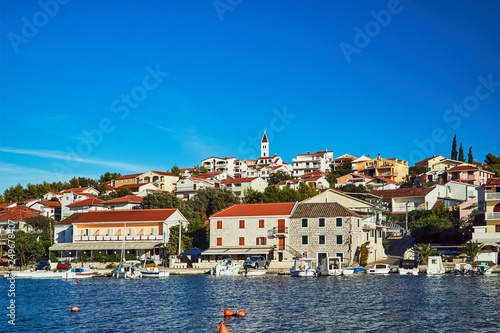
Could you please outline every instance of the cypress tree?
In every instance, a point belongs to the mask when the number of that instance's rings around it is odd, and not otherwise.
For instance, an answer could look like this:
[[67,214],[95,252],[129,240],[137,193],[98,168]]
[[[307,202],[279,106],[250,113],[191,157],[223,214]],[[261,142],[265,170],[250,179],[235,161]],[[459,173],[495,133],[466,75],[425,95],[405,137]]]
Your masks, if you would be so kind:
[[458,160],[464,162],[465,162],[464,150],[463,149],[462,143],[460,144],[459,153]]
[[451,158],[453,160],[457,160],[457,149],[456,134],[455,134],[452,145]]
[[472,147],[470,147],[468,155],[468,163],[472,163],[474,162],[473,157],[472,151]]

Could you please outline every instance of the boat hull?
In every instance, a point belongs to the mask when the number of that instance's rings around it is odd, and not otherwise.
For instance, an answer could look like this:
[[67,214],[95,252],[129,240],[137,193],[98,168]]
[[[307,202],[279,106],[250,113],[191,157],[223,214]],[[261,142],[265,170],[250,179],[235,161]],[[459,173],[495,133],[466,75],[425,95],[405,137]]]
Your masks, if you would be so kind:
[[40,271],[33,271],[31,272],[7,272],[7,274],[5,274],[5,277],[10,278],[58,278],[62,278],[64,273],[62,272]]

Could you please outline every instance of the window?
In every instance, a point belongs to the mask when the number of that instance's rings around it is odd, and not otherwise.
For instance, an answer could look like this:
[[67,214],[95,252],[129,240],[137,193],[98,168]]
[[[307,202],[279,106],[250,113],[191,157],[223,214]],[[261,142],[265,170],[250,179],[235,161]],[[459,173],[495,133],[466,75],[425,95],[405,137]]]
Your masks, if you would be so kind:
[[306,228],[307,226],[308,228],[308,220],[307,218],[303,218],[302,221],[302,227]]
[[500,225],[495,225],[495,232],[500,232]]
[[259,228],[264,228],[264,220],[259,220]]
[[222,229],[222,221],[217,221],[217,229]]
[[267,239],[264,237],[257,237],[256,240],[256,245],[267,245],[266,242],[267,244]]
[[336,253],[336,256],[339,257],[340,257],[342,263],[343,259],[343,253],[341,252]]
[[336,220],[336,226],[338,227],[342,227],[342,219],[341,217],[337,217]]
[[239,237],[239,245],[245,245],[245,238],[243,237]]
[[302,238],[302,243],[303,245],[307,245],[308,243],[308,237],[307,235],[303,235]]
[[357,226],[359,229],[360,225],[360,219],[357,219]]
[[335,243],[339,244],[343,244],[343,239],[342,235],[337,235],[336,238],[337,242]]
[[325,244],[325,236],[323,235],[319,235],[319,244]]
[[217,246],[222,246],[222,238],[217,238]]
[[319,227],[325,227],[325,219],[323,218],[319,218]]
[[240,229],[245,228],[245,221],[244,220],[240,220],[239,223],[239,227]]

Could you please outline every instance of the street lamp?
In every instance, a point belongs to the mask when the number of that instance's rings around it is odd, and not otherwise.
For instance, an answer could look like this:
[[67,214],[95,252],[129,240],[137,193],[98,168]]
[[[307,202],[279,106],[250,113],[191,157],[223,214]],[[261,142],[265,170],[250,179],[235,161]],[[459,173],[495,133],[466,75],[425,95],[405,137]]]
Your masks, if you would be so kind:
[[408,206],[409,202],[406,202],[405,207],[406,205],[406,224],[405,237],[408,232]]

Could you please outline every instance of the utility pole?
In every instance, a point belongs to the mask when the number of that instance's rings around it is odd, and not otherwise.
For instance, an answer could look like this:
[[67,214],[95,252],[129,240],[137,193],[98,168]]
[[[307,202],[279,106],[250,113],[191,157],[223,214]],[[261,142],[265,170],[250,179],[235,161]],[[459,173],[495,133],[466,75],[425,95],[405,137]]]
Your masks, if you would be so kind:
[[183,221],[179,220],[179,239],[178,254],[180,257],[181,249],[181,237],[182,229],[181,231],[182,227],[182,222]]
[[408,203],[410,202],[406,202],[405,207],[406,205],[406,222],[405,235],[405,237],[408,232]]

